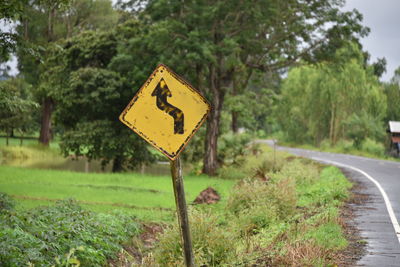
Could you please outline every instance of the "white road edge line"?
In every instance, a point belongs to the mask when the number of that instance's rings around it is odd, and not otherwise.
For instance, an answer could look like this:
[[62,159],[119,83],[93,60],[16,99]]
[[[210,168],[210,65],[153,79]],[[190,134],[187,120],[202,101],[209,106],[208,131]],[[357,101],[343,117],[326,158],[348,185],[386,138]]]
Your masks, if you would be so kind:
[[380,184],[371,176],[362,170],[352,166],[344,164],[329,160],[322,159],[317,157],[312,157],[314,160],[342,167],[351,169],[358,172],[362,174],[375,184],[379,190],[382,195],[385,202],[386,207],[397,237],[400,244],[400,226],[394,213],[392,206],[388,197],[386,193]]

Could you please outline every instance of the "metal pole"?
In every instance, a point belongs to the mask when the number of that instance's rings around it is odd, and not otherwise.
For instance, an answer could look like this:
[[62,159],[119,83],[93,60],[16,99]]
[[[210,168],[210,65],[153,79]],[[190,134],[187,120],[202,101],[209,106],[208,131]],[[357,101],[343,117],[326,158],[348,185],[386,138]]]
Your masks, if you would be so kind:
[[180,157],[177,157],[174,161],[170,161],[172,179],[178,217],[182,240],[182,244],[184,249],[184,254],[185,262],[187,267],[194,267],[194,257],[192,248],[192,244],[189,226],[188,216],[185,198],[184,188],[182,176],[182,169]]

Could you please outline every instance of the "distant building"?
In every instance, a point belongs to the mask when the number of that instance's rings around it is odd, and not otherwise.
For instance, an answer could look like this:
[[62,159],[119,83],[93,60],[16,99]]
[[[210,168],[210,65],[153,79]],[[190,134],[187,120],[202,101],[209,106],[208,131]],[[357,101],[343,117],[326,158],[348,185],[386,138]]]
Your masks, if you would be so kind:
[[390,150],[394,150],[396,151],[398,156],[400,156],[400,122],[398,121],[389,121],[389,127],[388,131],[390,135]]

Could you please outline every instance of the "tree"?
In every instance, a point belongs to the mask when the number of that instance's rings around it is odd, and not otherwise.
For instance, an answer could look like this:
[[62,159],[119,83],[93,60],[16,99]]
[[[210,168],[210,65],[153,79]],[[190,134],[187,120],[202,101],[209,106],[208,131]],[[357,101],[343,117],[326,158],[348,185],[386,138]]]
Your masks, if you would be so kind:
[[133,168],[155,160],[143,140],[118,121],[118,117],[126,105],[128,100],[132,98],[134,92],[128,79],[109,67],[111,62],[117,55],[117,47],[119,42],[123,42],[126,36],[131,36],[133,30],[125,24],[112,31],[87,31],[69,39],[52,49],[52,55],[45,64],[48,70],[41,83],[48,88],[54,88],[53,97],[57,102],[56,121],[62,128],[64,132],[61,138],[60,146],[65,155],[72,153],[77,156],[84,155],[90,160],[95,159],[100,159],[104,165],[111,161],[113,162],[112,171],[121,171],[124,167]]
[[385,94],[387,98],[387,114],[385,118],[385,121],[400,121],[400,68],[396,68],[394,75],[389,83],[384,84]]
[[151,62],[164,62],[191,81],[210,101],[213,108],[207,121],[203,165],[203,172],[211,175],[215,175],[218,165],[217,159],[218,139],[220,131],[221,114],[227,94],[232,91],[234,96],[242,93],[246,89],[254,71],[271,72],[285,68],[297,62],[301,58],[311,61],[317,61],[327,57],[342,44],[341,40],[355,39],[357,34],[366,34],[367,30],[360,26],[361,15],[356,11],[343,13],[338,10],[343,1],[329,0],[313,0],[305,2],[297,0],[283,1],[272,0],[250,1],[228,0],[210,1],[150,0],[152,1],[131,1],[131,6],[145,6],[142,16],[143,21],[148,21],[149,29],[145,42],[147,51],[143,55],[151,54]]
[[[364,57],[355,43],[336,51],[336,60],[331,63],[324,63],[317,66],[304,66],[292,69],[283,83],[281,99],[277,113],[278,120],[291,142],[308,142],[318,145],[322,140],[327,139],[334,145],[341,138],[349,137],[354,139],[356,145],[368,136],[373,138],[377,136],[375,128],[380,127],[386,111],[386,98],[376,76],[373,73],[373,67],[364,68]],[[371,120],[375,122],[376,127],[371,127],[367,120]],[[369,126],[369,131],[364,130]]]
[[22,133],[27,132],[32,126],[33,117],[32,115],[38,106],[31,98],[28,88],[29,87],[21,78],[12,78],[0,82],[0,129],[6,133],[7,143],[8,146],[8,136],[12,135],[14,130],[18,130]]
[[13,33],[12,28],[11,22],[19,19],[19,18],[23,13],[24,6],[27,2],[27,0],[8,0],[0,3],[0,19],[7,23],[8,23],[9,29],[7,30],[0,29],[0,63],[7,62],[10,58],[10,54],[16,51],[17,44],[19,39],[17,34]]
[[33,85],[36,97],[41,104],[42,108],[41,125],[39,142],[47,146],[51,138],[52,126],[52,115],[56,103],[52,96],[53,92],[53,88],[46,88],[40,79],[47,70],[43,63],[48,55],[48,51],[55,42],[61,39],[71,37],[84,30],[91,29],[110,29],[117,23],[118,15],[116,11],[112,9],[110,0],[35,0],[25,5],[23,14],[21,15],[20,24],[17,29],[20,38],[31,45],[36,47],[37,53],[28,53],[26,49],[22,49],[18,50],[19,70],[26,80]]

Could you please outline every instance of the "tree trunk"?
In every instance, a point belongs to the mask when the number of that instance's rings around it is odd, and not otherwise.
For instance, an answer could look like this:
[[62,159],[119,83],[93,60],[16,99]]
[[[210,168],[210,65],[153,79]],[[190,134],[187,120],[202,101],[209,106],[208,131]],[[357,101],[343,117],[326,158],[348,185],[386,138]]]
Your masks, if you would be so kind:
[[211,110],[209,119],[207,121],[207,125],[205,143],[205,153],[203,161],[203,168],[202,172],[208,175],[212,176],[216,175],[217,167],[218,169],[217,153],[217,149],[218,145],[217,144],[219,132],[219,127],[220,115],[217,114],[219,113],[216,108]]
[[28,24],[28,20],[26,17],[23,21],[24,31],[24,40],[27,41],[28,41],[29,37]]
[[205,152],[203,160],[203,168],[202,172],[208,175],[212,176],[216,175],[218,164],[217,155],[219,131],[220,120],[221,114],[225,93],[221,86],[221,79],[218,77],[222,76],[214,70],[216,69],[212,67],[210,73],[210,88],[213,94],[212,103],[212,108],[209,117],[207,121],[207,125],[205,143]]
[[238,123],[238,112],[234,111],[232,111],[231,114],[232,120],[231,124],[231,128],[233,132],[233,133],[237,134],[239,132]]
[[52,99],[48,97],[46,98],[45,98],[42,105],[43,107],[42,112],[41,129],[40,133],[39,142],[44,145],[48,146],[51,138],[51,114],[52,116],[53,108],[54,104]]
[[333,139],[334,129],[335,125],[334,127],[335,117],[335,104],[332,104],[331,107],[331,116],[330,120],[329,135],[329,139],[332,146],[333,144]]
[[56,14],[56,6],[54,6],[49,9],[48,19],[47,38],[48,43],[49,42],[52,42],[54,39],[54,21]]
[[123,157],[121,155],[117,155],[114,159],[113,161],[112,172],[119,172],[123,171],[122,162],[123,164]]
[[[231,129],[234,134],[237,134],[239,130],[238,127],[238,121],[239,113],[236,111],[231,111]],[[232,97],[236,97],[238,92],[238,83],[236,75],[233,75],[233,79],[232,93]]]

